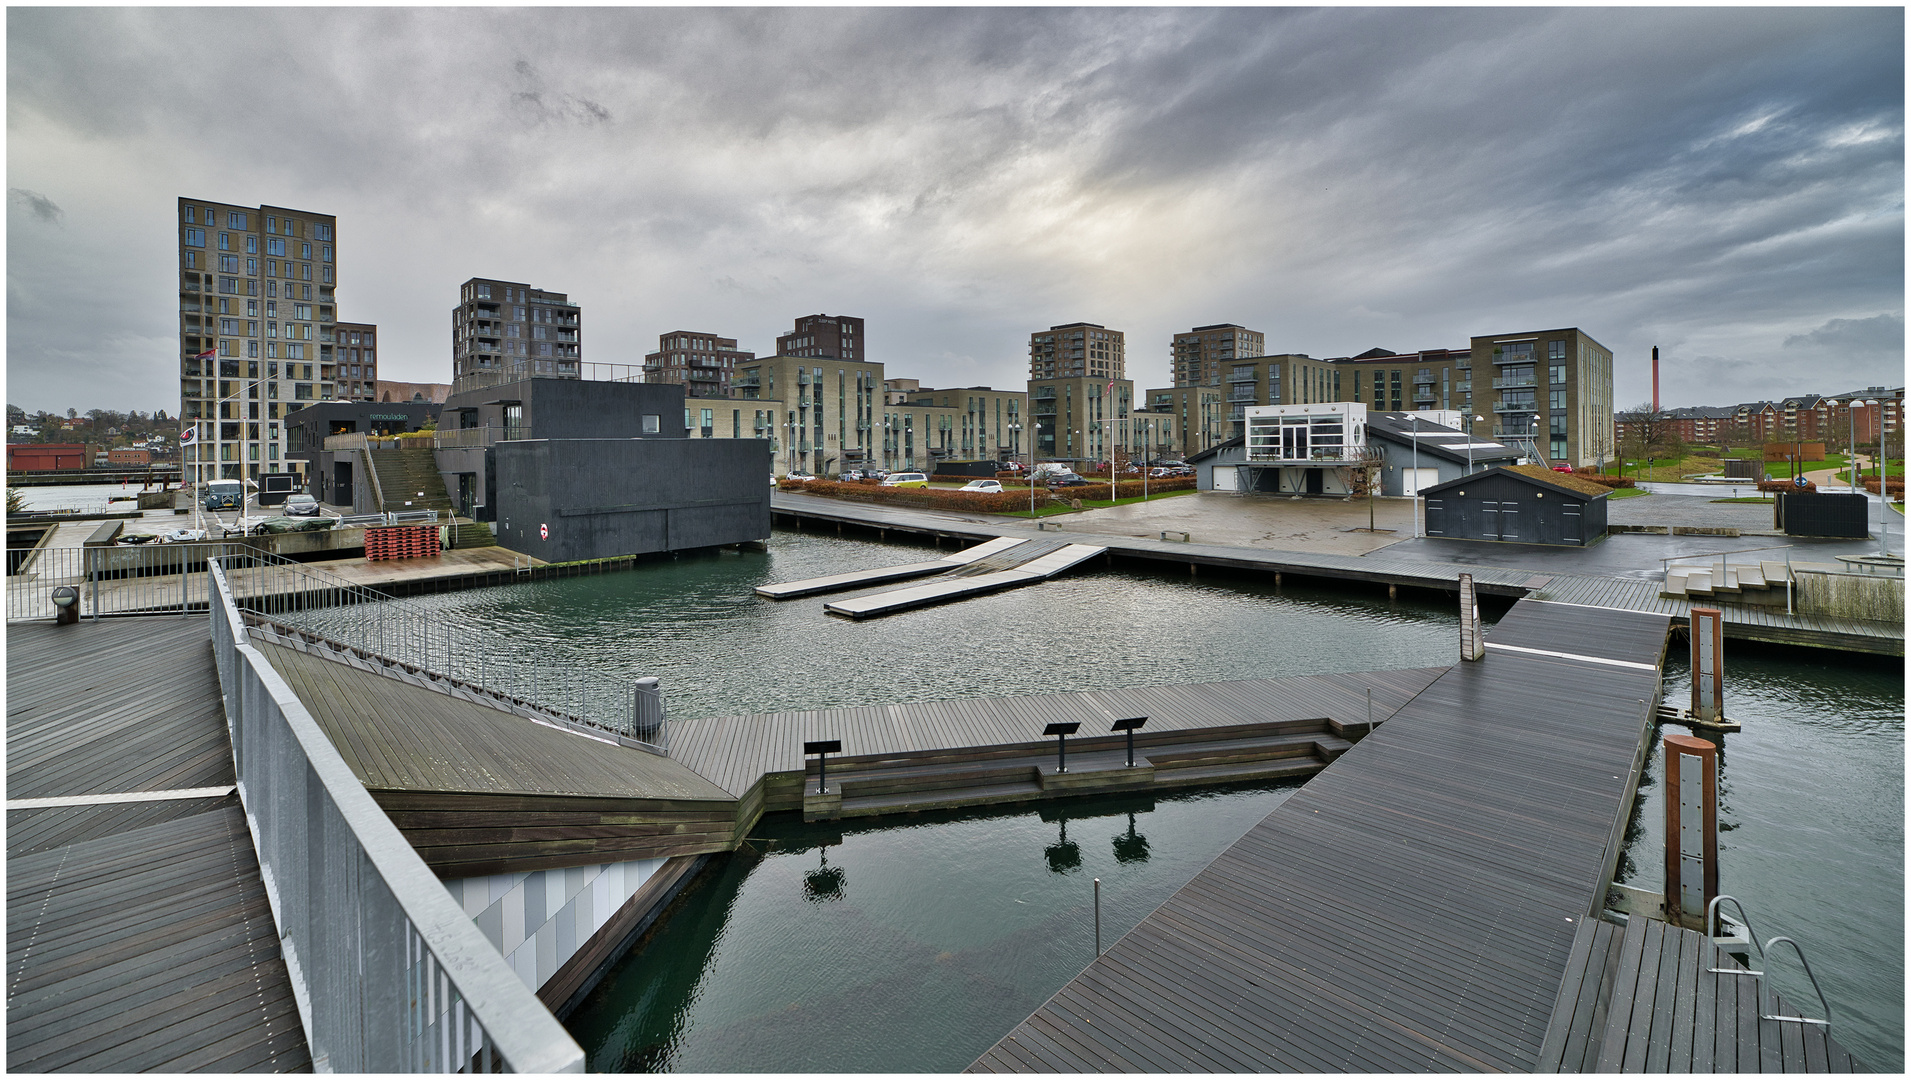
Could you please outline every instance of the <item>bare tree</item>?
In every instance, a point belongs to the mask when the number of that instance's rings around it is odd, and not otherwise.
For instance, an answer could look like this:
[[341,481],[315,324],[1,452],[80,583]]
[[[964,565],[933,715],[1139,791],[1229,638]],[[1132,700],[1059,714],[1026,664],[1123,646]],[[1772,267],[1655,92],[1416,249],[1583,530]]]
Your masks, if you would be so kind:
[[1612,454],[1614,447],[1614,429],[1610,427],[1596,427],[1584,437],[1584,452],[1596,458],[1598,470],[1603,474],[1606,460]]
[[1673,420],[1666,411],[1654,407],[1651,402],[1643,402],[1632,408],[1615,414],[1615,421],[1625,425],[1625,435],[1622,444],[1626,456],[1651,460],[1661,457],[1674,456],[1683,451],[1684,443],[1677,433]]

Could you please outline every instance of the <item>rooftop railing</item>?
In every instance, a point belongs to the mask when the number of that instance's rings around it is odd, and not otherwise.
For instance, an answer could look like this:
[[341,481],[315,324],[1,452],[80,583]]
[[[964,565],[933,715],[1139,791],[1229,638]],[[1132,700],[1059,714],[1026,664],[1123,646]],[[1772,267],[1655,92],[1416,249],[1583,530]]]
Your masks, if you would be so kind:
[[583,1051],[498,953],[371,797],[317,722],[251,638],[246,614],[223,559],[214,558],[206,568],[207,595],[212,597],[211,634],[237,774],[237,783],[315,1070],[330,1072],[583,1072]]

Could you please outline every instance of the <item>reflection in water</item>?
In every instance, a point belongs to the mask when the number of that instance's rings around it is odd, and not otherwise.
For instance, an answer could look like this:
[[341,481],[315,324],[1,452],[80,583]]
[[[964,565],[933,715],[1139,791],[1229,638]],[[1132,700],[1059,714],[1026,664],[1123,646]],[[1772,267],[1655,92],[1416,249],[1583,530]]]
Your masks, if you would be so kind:
[[[1252,786],[1166,798],[1082,799],[1042,811],[934,812],[859,824],[805,824],[788,814],[759,822],[752,840],[768,841],[764,853],[726,856],[681,901],[676,910],[595,989],[565,1023],[587,1050],[592,1071],[958,1071],[1094,960],[1093,893],[1085,876],[1101,877],[1104,941],[1123,935],[1294,790],[1293,784]],[[1133,821],[1120,838],[1150,841],[1149,858],[1126,861],[1108,849],[1061,838],[1090,818],[1129,818]],[[1071,847],[1073,865],[1060,873],[1051,862],[1005,854]]]
[[804,879],[805,899],[813,903],[841,900],[845,882],[845,872],[839,867],[828,866],[828,844],[818,848],[822,859],[820,867],[807,873]]
[[1128,815],[1128,828],[1126,833],[1113,837],[1113,852],[1118,863],[1130,863],[1147,861],[1149,854],[1149,843],[1147,837],[1136,833],[1136,815],[1131,811]]
[[1080,846],[1067,839],[1067,820],[1064,818],[1059,821],[1059,837],[1058,841],[1045,847],[1044,851],[1050,872],[1059,874],[1077,872],[1082,866],[1082,856]]

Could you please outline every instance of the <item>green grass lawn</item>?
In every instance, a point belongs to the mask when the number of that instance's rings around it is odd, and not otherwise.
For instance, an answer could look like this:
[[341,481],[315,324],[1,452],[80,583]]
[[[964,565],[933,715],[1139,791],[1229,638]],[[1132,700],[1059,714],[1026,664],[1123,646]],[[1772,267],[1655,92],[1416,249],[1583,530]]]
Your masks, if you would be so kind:
[[1647,496],[1652,494],[1644,489],[1636,488],[1617,488],[1611,490],[1610,497],[1615,499]]

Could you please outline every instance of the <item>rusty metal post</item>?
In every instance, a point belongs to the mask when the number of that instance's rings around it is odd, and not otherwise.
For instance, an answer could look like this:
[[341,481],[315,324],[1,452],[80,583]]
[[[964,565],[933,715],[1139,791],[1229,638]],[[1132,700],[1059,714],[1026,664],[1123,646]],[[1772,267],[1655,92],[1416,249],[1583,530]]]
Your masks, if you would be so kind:
[[1690,609],[1688,633],[1691,651],[1690,660],[1692,682],[1691,717],[1701,723],[1716,723],[1723,718],[1722,687],[1722,612],[1718,609],[1694,607]]
[[1691,736],[1667,734],[1664,738],[1666,768],[1665,799],[1665,902],[1668,922],[1692,929],[1702,929],[1708,905],[1718,895],[1717,788],[1717,744]]
[[1466,661],[1477,661],[1484,657],[1484,640],[1472,574],[1462,573],[1459,577],[1459,588],[1461,631],[1461,660]]

